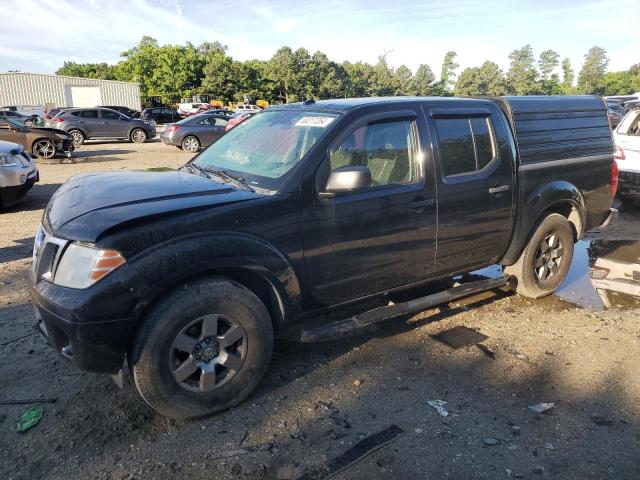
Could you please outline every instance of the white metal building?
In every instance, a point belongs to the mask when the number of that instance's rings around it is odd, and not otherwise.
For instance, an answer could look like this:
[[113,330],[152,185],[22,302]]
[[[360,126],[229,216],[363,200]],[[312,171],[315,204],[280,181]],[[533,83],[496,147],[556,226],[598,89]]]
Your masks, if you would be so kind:
[[24,73],[0,73],[0,106],[41,105],[47,109],[58,107],[91,107],[103,105],[118,106],[124,106],[137,110],[141,109],[140,87],[138,83],[125,82],[53,75]]

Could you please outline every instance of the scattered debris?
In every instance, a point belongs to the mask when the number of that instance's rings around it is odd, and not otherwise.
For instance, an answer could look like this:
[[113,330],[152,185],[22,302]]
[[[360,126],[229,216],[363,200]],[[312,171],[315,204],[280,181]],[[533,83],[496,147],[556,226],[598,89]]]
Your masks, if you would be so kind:
[[389,455],[382,455],[376,462],[376,463],[379,467],[383,468],[393,463],[395,459],[394,458],[393,456]]
[[28,398],[24,399],[4,400],[0,400],[0,405],[12,405],[42,403],[54,403],[59,399],[56,397],[54,398]]
[[446,401],[440,400],[431,400],[427,402],[429,406],[430,406],[436,410],[439,415],[443,417],[448,417],[449,413],[444,407],[447,403]]
[[421,434],[423,433],[423,429],[421,428],[415,428],[414,430],[416,434]]
[[495,446],[500,444],[501,442],[500,440],[492,437],[486,437],[488,438],[483,438],[483,444],[486,446]]
[[544,468],[543,466],[536,466],[535,468],[534,466],[533,473],[536,474],[544,474],[545,469]]
[[291,438],[295,439],[300,440],[304,439],[306,435],[305,434],[304,432],[296,422],[296,426],[294,429],[290,434]]
[[280,456],[273,459],[267,468],[267,476],[272,479],[277,480],[291,480],[298,479],[305,471],[304,465],[287,457]]
[[362,385],[363,381],[358,379],[357,379],[353,381],[353,384],[356,386],[358,386]]
[[327,480],[331,478],[362,460],[374,452],[382,448],[395,440],[404,434],[404,431],[396,425],[392,425],[386,429],[361,440],[342,454],[304,474],[299,480]]
[[21,336],[19,337],[6,342],[0,343],[0,346],[6,346],[19,341],[23,339],[27,338],[31,336],[35,333],[35,331]]
[[455,349],[476,345],[488,339],[488,337],[476,331],[463,326],[457,326],[441,332],[431,337]]
[[527,362],[529,361],[529,357],[527,355],[521,354],[516,354],[515,357],[523,361]]
[[338,411],[337,410],[333,410],[329,417],[335,425],[340,426],[344,428],[351,428],[351,426],[348,420],[344,416],[340,415]]
[[264,444],[260,444],[232,450],[225,451],[218,454],[214,457],[211,458],[215,460],[234,457],[244,455],[251,453],[260,452],[270,450],[275,446],[271,443]]
[[19,433],[24,433],[39,423],[43,416],[44,412],[44,408],[41,406],[37,406],[35,407],[31,407],[24,412],[21,416],[17,424],[16,428]]
[[512,434],[515,435],[520,435],[522,428],[522,427],[515,425],[514,424],[511,428]]
[[535,405],[531,405],[527,408],[532,411],[536,413],[542,413],[547,411],[555,407],[555,403],[551,402],[542,402],[544,403],[533,404]]
[[550,450],[555,450],[555,446],[553,444],[549,443],[545,443],[545,449]]
[[610,418],[603,415],[595,414],[590,416],[591,421],[596,424],[598,425],[605,426],[610,426],[614,424],[614,420]]
[[238,446],[242,446],[242,445],[246,440],[248,438],[249,432],[250,431],[246,430],[245,431],[243,435],[238,444]]
[[480,344],[476,344],[476,347],[482,351],[487,357],[494,359],[496,358],[495,352],[488,348],[486,345],[479,343]]

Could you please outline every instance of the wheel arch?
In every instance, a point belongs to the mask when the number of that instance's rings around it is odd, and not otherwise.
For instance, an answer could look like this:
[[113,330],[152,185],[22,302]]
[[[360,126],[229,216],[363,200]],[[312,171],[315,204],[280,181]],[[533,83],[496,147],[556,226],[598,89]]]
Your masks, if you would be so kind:
[[205,237],[201,235],[176,239],[149,252],[143,252],[139,258],[134,258],[131,263],[148,283],[134,314],[140,322],[149,310],[165,296],[183,287],[187,283],[208,276],[220,276],[239,283],[255,294],[264,304],[270,314],[275,332],[281,331],[295,320],[300,309],[301,301],[301,291],[298,277],[287,257],[274,246],[260,239],[245,235],[229,234],[212,237]]
[[569,182],[557,180],[543,185],[530,194],[520,206],[520,218],[510,246],[501,263],[505,265],[510,265],[516,262],[532,236],[542,221],[551,214],[556,213],[565,217],[571,225],[575,241],[579,240],[585,232],[586,218],[586,207],[583,195],[577,187]]

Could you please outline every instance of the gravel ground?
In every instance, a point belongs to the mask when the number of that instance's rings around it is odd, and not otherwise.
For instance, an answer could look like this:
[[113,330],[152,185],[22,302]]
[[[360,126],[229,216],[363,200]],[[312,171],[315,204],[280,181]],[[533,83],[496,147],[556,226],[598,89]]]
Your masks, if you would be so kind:
[[[479,295],[459,303],[432,309],[411,318],[395,320],[347,339],[312,345],[277,340],[271,367],[257,391],[238,407],[213,417],[194,421],[171,421],[156,414],[139,399],[129,377],[122,391],[107,377],[81,372],[64,363],[33,330],[33,316],[25,288],[34,234],[49,196],[68,178],[78,172],[119,169],[176,168],[191,156],[156,142],[143,145],[92,143],[80,148],[81,164],[41,165],[41,179],[23,203],[0,216],[0,400],[48,400],[42,422],[23,435],[14,431],[17,418],[30,404],[0,405],[0,479],[187,479],[288,478],[323,466],[369,436],[395,424],[404,434],[334,477],[340,479],[417,478],[428,479],[536,478],[640,479],[640,329],[638,309],[596,311],[569,303],[584,293],[565,286],[561,295],[533,301],[502,291]],[[453,350],[431,336],[459,324],[487,335],[485,352],[475,347]],[[639,239],[640,208],[624,208],[616,226],[589,238]],[[550,401],[556,406],[544,413],[533,413],[527,406]],[[442,399],[449,416],[440,416],[428,402]]]

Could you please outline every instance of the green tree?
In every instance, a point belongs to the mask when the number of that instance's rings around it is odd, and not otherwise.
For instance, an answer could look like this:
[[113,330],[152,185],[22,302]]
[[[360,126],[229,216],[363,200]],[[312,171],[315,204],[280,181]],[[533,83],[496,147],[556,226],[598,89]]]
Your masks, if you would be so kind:
[[506,75],[509,94],[520,95],[528,95],[540,93],[537,81],[538,73],[535,66],[535,61],[531,45],[525,45],[525,46],[510,53],[508,58],[511,60],[510,67]]
[[574,71],[569,58],[564,58],[561,66],[563,74],[562,79],[560,86],[561,92],[565,95],[569,95],[575,93],[575,88],[573,84],[575,77]]
[[116,75],[113,66],[111,66],[106,63],[86,63],[64,62],[62,67],[61,67],[56,71],[56,75],[70,76],[88,78],[112,80],[116,79]]
[[390,96],[395,95],[399,88],[399,85],[393,71],[388,65],[385,54],[378,57],[378,62],[374,65],[368,91],[368,96]]
[[395,69],[393,73],[395,77],[396,88],[395,95],[411,95],[413,74],[411,70],[407,67],[404,64]]
[[617,72],[608,72],[603,75],[599,83],[598,88],[599,92],[603,95],[627,95],[635,92],[634,91],[632,85],[632,77],[629,71],[621,71]]
[[410,88],[409,95],[427,96],[436,94],[435,75],[429,66],[425,64],[420,64],[410,83]]
[[236,62],[221,49],[216,48],[210,50],[205,56],[204,61],[203,76],[200,89],[200,93],[209,95],[226,102],[234,100],[236,94],[240,88],[241,78],[239,80],[240,71],[239,62]]
[[122,53],[121,56],[124,60],[119,63],[115,69],[117,80],[131,81],[139,83],[141,90],[141,95],[144,97],[153,96],[155,89],[151,79],[158,63],[158,57],[160,48],[156,39],[149,36],[143,36],[138,45]]
[[369,89],[374,74],[372,65],[361,62],[351,63],[346,61],[341,65],[346,75],[346,82],[344,96],[347,97],[364,97],[369,95],[370,87]]
[[326,55],[320,51],[316,51],[307,62],[302,78],[306,86],[305,92],[307,97],[321,99],[334,98],[342,96],[345,88],[345,74],[341,67],[334,62],[330,61]]
[[497,96],[507,94],[506,80],[502,71],[496,63],[487,61],[479,67],[473,67],[465,69],[459,76],[454,90],[456,95],[467,96]]
[[295,92],[297,88],[297,74],[296,70],[297,66],[296,59],[293,52],[290,47],[285,46],[278,49],[274,55],[267,63],[265,70],[267,76],[273,85],[274,97],[287,103],[296,99]]
[[546,81],[551,79],[551,76],[554,70],[559,64],[559,54],[552,50],[546,50],[541,52],[539,57],[538,64],[542,80]]
[[606,51],[600,47],[594,45],[587,53],[581,70],[578,76],[577,87],[580,93],[587,94],[602,94],[602,80],[606,71],[609,61]]
[[452,88],[455,83],[456,70],[460,67],[455,61],[457,54],[455,51],[448,51],[445,55],[442,65],[439,86],[439,94],[444,96],[449,95]]

